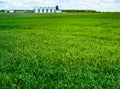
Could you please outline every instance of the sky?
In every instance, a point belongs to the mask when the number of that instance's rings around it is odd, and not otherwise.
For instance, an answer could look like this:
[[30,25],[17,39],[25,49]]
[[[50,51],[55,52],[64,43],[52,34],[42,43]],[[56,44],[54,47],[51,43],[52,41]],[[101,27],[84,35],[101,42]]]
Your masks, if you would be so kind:
[[112,12],[115,11],[113,12],[119,11],[120,13],[120,0],[0,0],[0,9],[31,9],[36,8],[42,6],[54,6],[58,5],[60,8],[61,9],[77,9],[75,10],[80,9],[80,10],[83,9],[81,10],[86,9],[92,10],[103,11],[108,11]]

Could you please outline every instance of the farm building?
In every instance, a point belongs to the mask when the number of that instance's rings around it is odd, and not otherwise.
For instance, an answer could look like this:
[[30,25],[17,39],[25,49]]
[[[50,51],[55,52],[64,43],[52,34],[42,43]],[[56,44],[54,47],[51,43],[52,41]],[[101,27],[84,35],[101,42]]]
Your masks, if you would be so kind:
[[1,12],[10,13],[14,13],[14,10],[1,10]]
[[58,6],[54,7],[42,7],[36,8],[33,10],[23,10],[25,9],[21,10],[17,10],[13,9],[9,10],[0,10],[0,12],[9,13],[61,13],[61,11]]
[[58,6],[54,7],[42,7],[36,8],[34,9],[35,13],[61,13],[61,11]]

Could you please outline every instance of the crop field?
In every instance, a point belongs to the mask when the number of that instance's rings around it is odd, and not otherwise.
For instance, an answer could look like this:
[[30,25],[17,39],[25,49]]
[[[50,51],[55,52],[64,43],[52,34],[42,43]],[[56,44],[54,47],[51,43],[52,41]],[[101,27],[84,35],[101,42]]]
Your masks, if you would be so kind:
[[0,89],[120,89],[120,13],[73,13],[51,14],[18,14],[2,13],[0,16]]

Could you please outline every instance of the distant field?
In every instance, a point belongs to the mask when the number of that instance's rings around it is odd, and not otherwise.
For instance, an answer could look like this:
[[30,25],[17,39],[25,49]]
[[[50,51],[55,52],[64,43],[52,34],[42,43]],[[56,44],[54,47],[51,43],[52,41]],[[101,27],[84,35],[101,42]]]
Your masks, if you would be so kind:
[[0,89],[120,89],[120,14],[118,13],[68,13],[70,14],[64,14],[0,14]]

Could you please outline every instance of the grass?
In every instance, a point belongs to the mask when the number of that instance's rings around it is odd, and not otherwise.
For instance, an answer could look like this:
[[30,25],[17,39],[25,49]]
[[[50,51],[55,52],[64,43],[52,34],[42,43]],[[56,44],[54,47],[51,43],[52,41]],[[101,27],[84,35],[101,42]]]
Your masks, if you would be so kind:
[[87,13],[51,14],[5,14],[1,13],[0,16],[0,89],[120,89],[120,13]]

